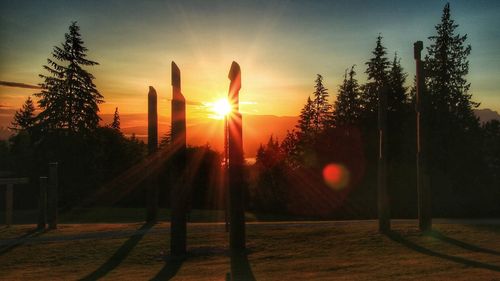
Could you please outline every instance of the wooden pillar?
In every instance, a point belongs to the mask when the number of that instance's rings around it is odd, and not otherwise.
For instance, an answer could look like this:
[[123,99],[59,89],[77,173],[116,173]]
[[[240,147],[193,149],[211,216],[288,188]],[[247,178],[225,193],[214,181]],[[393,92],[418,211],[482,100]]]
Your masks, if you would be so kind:
[[379,89],[378,96],[378,124],[379,140],[378,163],[378,208],[379,230],[381,232],[386,232],[390,230],[390,213],[388,192],[387,183],[387,100],[388,90],[387,83],[384,83],[384,86]]
[[425,80],[424,67],[421,58],[421,52],[423,49],[423,41],[418,41],[414,43],[414,56],[416,64],[416,124],[417,146],[416,160],[417,172],[418,213],[419,225],[420,231],[426,231],[431,230],[432,226],[431,203],[430,191],[428,181],[428,177],[426,169],[426,155],[427,151],[425,138],[428,138],[427,124],[425,118],[426,114],[425,89]]
[[9,226],[12,224],[13,210],[13,183],[12,185],[11,183],[6,185],[6,191],[5,195],[6,205],[5,216],[6,214],[5,221],[6,225]]
[[49,164],[49,179],[48,177],[49,182],[47,196],[48,205],[47,212],[47,221],[49,229],[57,229],[58,205],[58,162],[54,162]]
[[230,249],[233,251],[241,251],[246,248],[245,235],[244,200],[243,201],[244,191],[244,183],[243,170],[244,166],[243,151],[242,124],[242,116],[239,111],[239,91],[241,88],[241,73],[240,66],[235,62],[233,62],[228,76],[231,81],[230,85],[228,98],[232,106],[232,111],[230,114],[228,124],[228,139],[229,177],[228,181],[229,185],[230,230]]
[[172,140],[171,149],[173,149],[173,162],[171,167],[171,172],[173,176],[171,192],[170,194],[171,200],[171,239],[170,243],[171,253],[174,256],[185,256],[187,247],[186,238],[186,234],[187,221],[186,217],[187,211],[187,201],[189,193],[185,186],[186,168],[186,159],[187,155],[186,146],[186,106],[185,99],[181,92],[181,75],[180,70],[176,64],[172,61],[171,68],[172,99],[171,106],[171,128]]
[[40,229],[45,229],[47,220],[47,194],[48,178],[46,177],[40,177],[39,180],[39,193],[38,208],[39,206],[38,223],[37,228]]
[[[158,147],[158,126],[157,103],[157,94],[154,88],[150,86],[148,96],[148,154],[151,155],[157,151]],[[154,222],[157,220],[158,206],[158,182],[157,178],[151,178],[147,180],[147,184],[148,184],[146,193],[147,201],[147,209],[146,222]]]

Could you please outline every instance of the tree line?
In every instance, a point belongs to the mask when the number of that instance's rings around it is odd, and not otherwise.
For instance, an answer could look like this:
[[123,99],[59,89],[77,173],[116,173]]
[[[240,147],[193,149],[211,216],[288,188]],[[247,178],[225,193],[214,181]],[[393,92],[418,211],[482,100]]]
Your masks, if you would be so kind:
[[[261,145],[257,154],[255,182],[251,189],[252,198],[255,208],[263,208],[269,211],[332,217],[376,217],[377,158],[379,141],[377,127],[378,93],[385,90],[388,101],[388,182],[392,213],[396,217],[416,217],[416,142],[415,85],[409,88],[405,85],[408,75],[402,67],[396,52],[391,60],[383,43],[383,37],[379,33],[370,59],[364,64],[367,81],[361,84],[356,77],[356,64],[346,69],[334,103],[329,103],[329,94],[324,85],[323,76],[317,75],[312,95],[307,98],[295,129],[289,132],[281,142],[272,137],[266,145]],[[445,4],[440,22],[435,26],[436,34],[428,37],[427,54],[424,59],[425,79],[425,98],[423,104],[426,121],[424,125],[429,132],[425,139],[428,149],[426,154],[432,197],[432,207],[435,216],[491,216],[500,214],[498,203],[500,180],[500,122],[494,119],[481,125],[473,110],[480,105],[471,98],[470,84],[466,79],[469,69],[468,57],[472,48],[467,42],[467,35],[459,35],[456,30],[458,26],[451,17],[450,4]],[[331,190],[325,185],[321,173],[323,168],[330,163],[338,163],[346,167],[350,183],[344,190]]]

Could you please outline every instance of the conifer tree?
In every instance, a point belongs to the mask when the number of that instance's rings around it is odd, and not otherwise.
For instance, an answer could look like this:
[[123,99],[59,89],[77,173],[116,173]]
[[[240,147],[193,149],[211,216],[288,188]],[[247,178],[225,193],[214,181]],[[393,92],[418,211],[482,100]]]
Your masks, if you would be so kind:
[[405,109],[409,101],[408,92],[407,94],[408,89],[405,85],[407,75],[404,71],[401,65],[400,60],[396,53],[392,62],[388,78],[389,88],[390,86],[390,92],[388,98],[388,108],[389,112],[395,112],[402,113]]
[[100,118],[98,114],[99,109],[98,105],[103,102],[103,97],[96,88],[93,82],[94,76],[82,67],[98,65],[98,63],[94,61],[86,59],[87,48],[83,44],[79,30],[79,26],[74,21],[69,28],[69,33],[65,33],[65,41],[59,46],[55,46],[52,53],[52,58],[47,59],[47,65],[43,66],[49,75],[40,74],[39,76],[45,80],[40,84],[42,88],[42,92],[34,94],[41,99],[38,102],[42,111],[39,115],[39,119],[43,128],[47,130],[65,129],[73,133],[97,129]]
[[119,117],[118,106],[117,108],[116,106],[115,111],[113,118],[113,121],[110,127],[116,130],[120,130],[120,115]]
[[376,45],[375,49],[372,52],[373,56],[370,61],[366,62],[367,68],[365,72],[367,74],[368,82],[364,85],[362,94],[364,106],[364,110],[365,114],[369,115],[373,114],[377,112],[378,102],[378,93],[387,82],[388,80],[388,70],[390,66],[390,63],[386,55],[387,54],[386,49],[382,44],[382,39],[383,37],[379,34],[377,38]]
[[16,131],[18,131],[24,130],[28,131],[32,129],[36,124],[36,116],[34,115],[35,107],[31,97],[28,97],[25,102],[22,106],[22,108],[17,111],[16,111],[13,122],[11,123],[12,127],[9,128]]
[[465,129],[479,126],[472,110],[480,105],[471,100],[472,95],[469,92],[470,85],[465,78],[469,70],[469,64],[468,57],[471,51],[471,46],[466,43],[467,35],[461,35],[456,33],[456,29],[459,25],[451,18],[449,2],[444,7],[440,23],[435,26],[437,34],[429,37],[431,45],[427,47],[428,54],[425,59],[425,68],[427,76],[426,86],[430,99],[429,99],[431,111],[436,113],[435,119],[447,123],[454,123],[458,122]]
[[362,104],[359,85],[357,80],[355,77],[356,73],[354,69],[355,65],[353,65],[349,71],[346,69],[343,82],[339,87],[337,98],[334,104],[334,120],[336,125],[353,125],[357,124],[361,115],[362,111]]
[[332,117],[332,106],[328,100],[329,95],[326,89],[323,84],[323,79],[322,75],[318,74],[315,82],[315,87],[313,105],[313,112],[312,127],[315,132],[319,132],[331,125]]
[[297,128],[299,129],[301,136],[310,134],[312,129],[313,124],[314,112],[314,107],[313,102],[309,96],[306,102],[306,103],[300,113]]

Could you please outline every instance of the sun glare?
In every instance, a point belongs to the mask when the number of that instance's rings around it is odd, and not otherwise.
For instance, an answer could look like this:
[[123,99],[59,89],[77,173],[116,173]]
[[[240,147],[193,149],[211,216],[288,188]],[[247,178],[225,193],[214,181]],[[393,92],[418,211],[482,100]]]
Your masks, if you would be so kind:
[[231,105],[227,99],[223,98],[216,101],[211,104],[211,110],[213,113],[213,117],[217,119],[222,119],[231,112],[232,108],[231,109]]

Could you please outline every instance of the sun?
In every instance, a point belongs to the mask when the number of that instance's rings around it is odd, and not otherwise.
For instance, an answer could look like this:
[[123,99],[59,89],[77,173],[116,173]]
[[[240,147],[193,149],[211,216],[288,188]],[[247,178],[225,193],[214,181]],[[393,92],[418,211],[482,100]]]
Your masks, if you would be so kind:
[[232,110],[232,109],[231,105],[227,99],[223,98],[211,103],[211,110],[215,119],[222,119],[229,114]]

